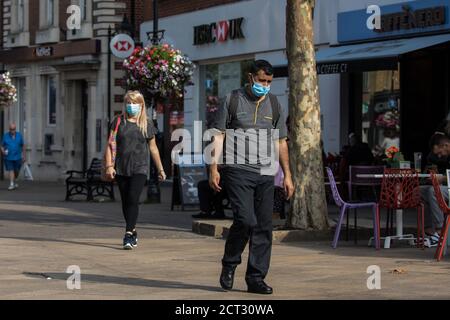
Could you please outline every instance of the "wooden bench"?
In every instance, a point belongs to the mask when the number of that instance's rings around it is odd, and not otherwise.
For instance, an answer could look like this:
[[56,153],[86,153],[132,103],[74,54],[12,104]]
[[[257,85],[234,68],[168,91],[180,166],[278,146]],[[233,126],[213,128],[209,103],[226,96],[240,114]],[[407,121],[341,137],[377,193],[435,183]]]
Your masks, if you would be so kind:
[[114,188],[114,182],[106,182],[101,180],[101,174],[102,162],[99,158],[94,158],[91,163],[89,169],[82,171],[71,170],[66,172],[69,176],[66,180],[66,201],[72,200],[71,197],[77,195],[85,195],[87,201],[91,201],[100,196],[107,197],[114,201],[115,201]]

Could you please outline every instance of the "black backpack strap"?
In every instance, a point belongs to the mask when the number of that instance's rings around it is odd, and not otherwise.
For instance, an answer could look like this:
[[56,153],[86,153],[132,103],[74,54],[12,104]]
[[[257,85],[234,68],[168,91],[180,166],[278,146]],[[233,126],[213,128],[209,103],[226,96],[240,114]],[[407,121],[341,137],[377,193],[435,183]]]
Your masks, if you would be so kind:
[[280,116],[279,104],[276,96],[270,93],[268,93],[271,105],[272,111],[272,122],[273,128],[276,128],[277,124],[279,120]]
[[230,128],[231,128],[231,124],[234,119],[236,119],[237,112],[238,108],[239,94],[239,90],[233,90],[230,95],[230,98],[228,108],[228,112],[227,129]]

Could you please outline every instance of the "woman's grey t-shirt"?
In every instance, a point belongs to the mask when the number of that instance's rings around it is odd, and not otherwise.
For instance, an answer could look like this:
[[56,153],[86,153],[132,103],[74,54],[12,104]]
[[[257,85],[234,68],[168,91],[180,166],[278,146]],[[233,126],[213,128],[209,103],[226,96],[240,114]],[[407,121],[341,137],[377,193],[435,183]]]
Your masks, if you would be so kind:
[[[148,121],[147,132],[148,137],[144,137],[137,124],[126,120],[122,115],[121,117],[121,121],[119,125],[117,136],[117,151],[115,165],[116,175],[131,176],[137,174],[142,174],[147,175],[149,168],[149,154],[148,141],[155,137],[156,129],[151,121]],[[117,122],[117,117],[111,125],[110,130],[115,129]]]

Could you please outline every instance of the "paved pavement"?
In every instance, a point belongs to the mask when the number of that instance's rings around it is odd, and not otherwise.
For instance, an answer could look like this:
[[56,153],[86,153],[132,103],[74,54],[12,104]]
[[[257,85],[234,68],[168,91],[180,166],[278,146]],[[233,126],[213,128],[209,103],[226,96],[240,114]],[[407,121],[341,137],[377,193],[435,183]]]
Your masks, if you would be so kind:
[[[274,245],[272,263],[267,282],[274,287],[275,293],[271,296],[262,296],[246,293],[244,280],[245,264],[241,265],[237,271],[234,291],[226,292],[218,287],[218,277],[224,244],[223,240],[191,233],[192,212],[170,211],[170,188],[164,188],[162,205],[142,205],[138,228],[140,241],[138,248],[132,251],[121,250],[121,239],[123,235],[123,224],[119,202],[64,202],[64,185],[60,183],[37,183],[23,182],[18,190],[13,192],[6,191],[6,182],[0,183],[0,299],[240,299],[450,299],[450,266],[448,257],[439,263],[433,260],[434,249],[420,249],[397,245],[392,248],[378,251],[367,247],[362,240],[356,247],[352,242],[341,241],[338,250],[331,250],[329,241],[288,242]],[[381,273],[381,290],[371,290],[367,289],[367,268],[372,265],[380,266]],[[68,290],[66,281],[70,274],[65,271],[73,264],[81,268],[81,290]],[[246,261],[247,250],[242,260]]]

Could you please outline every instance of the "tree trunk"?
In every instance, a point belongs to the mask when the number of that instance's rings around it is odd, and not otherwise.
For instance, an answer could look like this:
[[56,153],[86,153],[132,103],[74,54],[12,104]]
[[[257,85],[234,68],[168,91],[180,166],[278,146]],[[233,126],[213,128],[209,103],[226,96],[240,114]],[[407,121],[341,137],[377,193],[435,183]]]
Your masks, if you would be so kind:
[[286,35],[289,75],[289,100],[290,122],[290,159],[293,177],[296,188],[287,222],[288,227],[299,229],[307,229],[324,230],[328,229],[327,206],[325,198],[324,180],[321,147],[320,108],[314,46],[313,19],[314,0],[287,0],[287,8],[286,12],[287,26]]

